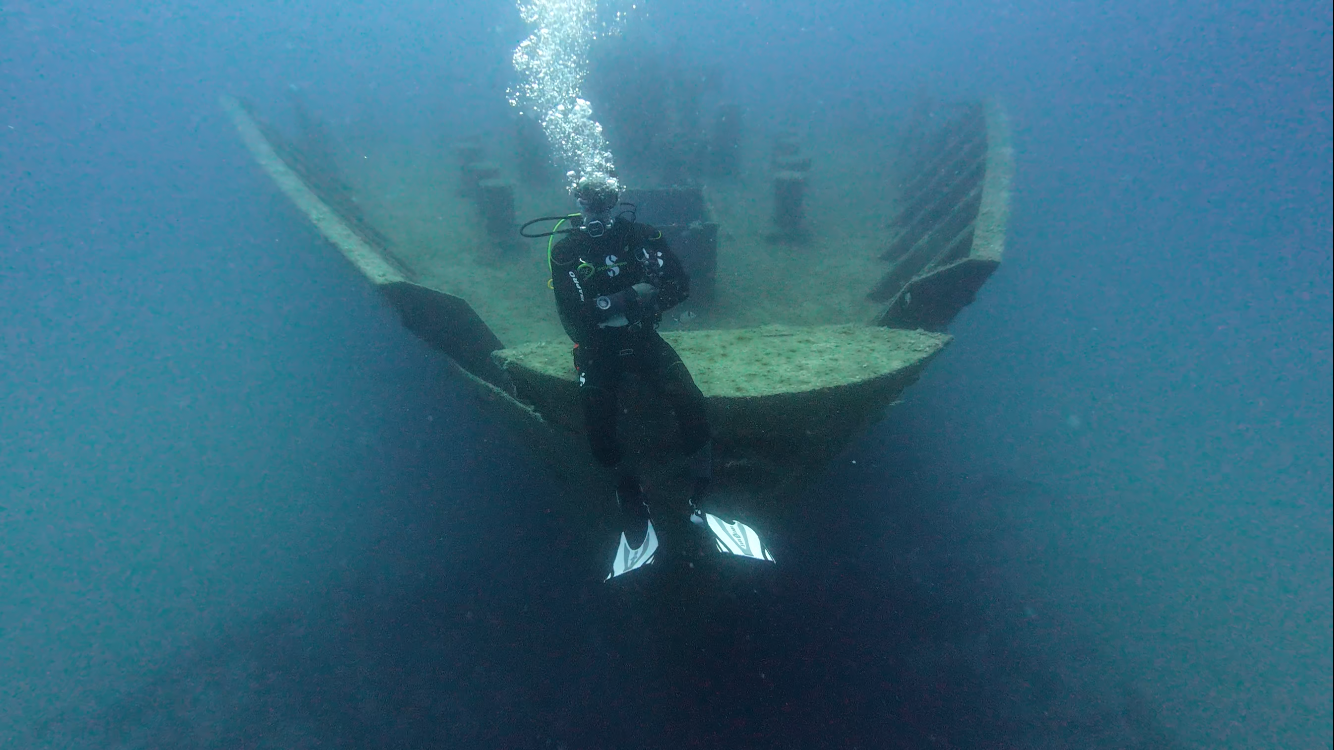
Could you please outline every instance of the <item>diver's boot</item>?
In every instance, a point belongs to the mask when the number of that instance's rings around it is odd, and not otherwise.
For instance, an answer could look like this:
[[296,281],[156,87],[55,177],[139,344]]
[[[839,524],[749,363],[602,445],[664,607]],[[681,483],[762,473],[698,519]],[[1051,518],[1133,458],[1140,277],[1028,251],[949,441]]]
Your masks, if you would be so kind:
[[691,493],[688,500],[690,509],[690,519],[693,524],[700,525],[707,525],[704,514],[700,507],[704,497],[708,490],[711,483],[712,469],[712,441],[708,440],[692,454],[687,459],[692,481]]
[[645,500],[639,481],[633,477],[625,477],[617,484],[616,497],[621,514],[621,522],[623,533],[632,549],[640,547],[647,534],[647,528],[650,523],[650,510]]
[[690,520],[692,524],[699,525],[707,525],[704,512],[701,507],[704,497],[707,493],[710,483],[709,478],[696,478],[693,482],[691,494],[688,499],[690,511]]
[[616,495],[622,518],[622,531],[610,574],[607,580],[652,563],[658,546],[657,536],[638,480],[633,477],[624,477],[618,484]]

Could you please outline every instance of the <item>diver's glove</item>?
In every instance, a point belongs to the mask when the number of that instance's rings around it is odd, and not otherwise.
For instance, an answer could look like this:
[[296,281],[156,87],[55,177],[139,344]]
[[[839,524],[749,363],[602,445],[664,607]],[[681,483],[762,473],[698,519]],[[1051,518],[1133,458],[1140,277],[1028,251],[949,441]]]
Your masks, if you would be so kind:
[[647,312],[655,309],[655,306],[659,292],[658,288],[650,284],[641,282],[631,287],[637,296],[636,303],[640,309]]

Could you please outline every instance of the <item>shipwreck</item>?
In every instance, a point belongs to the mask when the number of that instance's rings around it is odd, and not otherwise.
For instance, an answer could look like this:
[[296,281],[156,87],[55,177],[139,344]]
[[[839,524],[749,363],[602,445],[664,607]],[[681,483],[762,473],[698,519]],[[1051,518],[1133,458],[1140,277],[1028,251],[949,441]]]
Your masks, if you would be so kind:
[[[715,483],[739,518],[769,518],[886,412],[952,340],[946,328],[1000,265],[1004,250],[1013,163],[1005,116],[995,102],[922,103],[890,139],[869,137],[832,149],[788,131],[747,139],[738,124],[743,108],[721,105],[701,138],[667,140],[660,185],[628,185],[638,218],[662,228],[692,275],[692,298],[666,316],[660,332],[679,352],[706,396],[714,435]],[[567,212],[572,203],[529,127],[519,122],[512,131],[450,142],[431,152],[388,144],[340,145],[299,101],[288,136],[241,100],[225,96],[221,103],[255,161],[296,210],[374,286],[411,332],[447,357],[490,418],[500,420],[566,488],[564,511],[612,535],[612,480],[593,463],[583,432],[570,345],[559,324],[547,281],[546,240],[524,240],[517,231],[522,217]],[[685,459],[674,446],[675,423],[658,398],[623,396],[623,439],[655,503],[685,503]]]

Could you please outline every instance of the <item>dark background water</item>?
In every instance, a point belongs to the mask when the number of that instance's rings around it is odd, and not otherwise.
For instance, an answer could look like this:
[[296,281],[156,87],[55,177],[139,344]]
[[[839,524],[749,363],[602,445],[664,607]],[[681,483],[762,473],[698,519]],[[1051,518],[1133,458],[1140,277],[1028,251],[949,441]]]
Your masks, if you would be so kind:
[[259,7],[6,4],[0,17],[0,332],[0,744],[17,747],[622,747],[653,746],[905,747],[1072,746],[1329,747],[1331,718],[1331,7],[1316,3],[968,4],[649,3],[654,43],[679,56],[724,64],[746,103],[828,122],[889,117],[921,83],[948,95],[995,94],[1009,107],[1019,171],[1006,265],[953,327],[959,339],[890,417],[813,491],[812,522],[779,534],[787,565],[762,580],[695,581],[710,618],[667,594],[607,596],[559,521],[537,511],[554,492],[449,380],[445,365],[402,330],[365,285],[281,200],[254,167],[215,104],[221,91],[276,98],[293,83],[348,119],[407,139],[503,116],[509,51],[523,32],[509,4],[299,4]]

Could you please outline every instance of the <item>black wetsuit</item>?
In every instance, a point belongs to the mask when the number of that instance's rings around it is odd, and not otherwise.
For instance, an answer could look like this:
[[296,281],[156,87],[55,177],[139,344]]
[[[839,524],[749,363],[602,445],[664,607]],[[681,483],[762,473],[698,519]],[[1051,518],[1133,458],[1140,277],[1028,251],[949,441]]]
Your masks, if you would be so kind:
[[[590,447],[595,458],[602,466],[617,466],[623,455],[616,438],[617,388],[624,371],[635,371],[647,384],[660,390],[676,411],[684,453],[691,454],[709,442],[710,435],[703,395],[674,349],[655,331],[663,312],[688,298],[689,277],[659,231],[650,226],[620,218],[601,238],[577,230],[556,243],[551,256],[552,285],[561,322],[575,344],[574,355]],[[637,284],[649,284],[657,289],[656,299],[648,303],[631,289]]]

